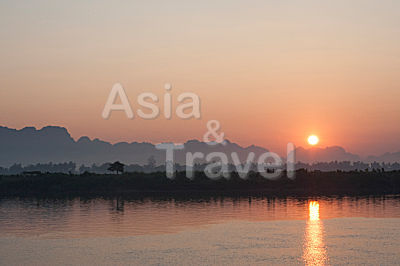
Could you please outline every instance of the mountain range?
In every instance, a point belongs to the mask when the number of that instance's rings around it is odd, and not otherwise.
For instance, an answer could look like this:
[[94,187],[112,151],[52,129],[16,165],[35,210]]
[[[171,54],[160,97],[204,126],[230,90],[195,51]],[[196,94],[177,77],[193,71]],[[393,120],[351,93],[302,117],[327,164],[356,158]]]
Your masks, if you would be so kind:
[[[6,127],[0,126],[0,166],[7,167],[15,163],[20,163],[24,165],[49,162],[58,163],[71,161],[80,164],[90,165],[93,164],[101,164],[106,162],[119,161],[129,164],[133,163],[143,165],[147,164],[150,158],[154,159],[158,165],[165,163],[165,151],[156,149],[154,144],[145,142],[121,142],[113,144],[99,139],[94,139],[84,136],[75,141],[65,127],[49,126],[38,129],[34,127],[26,127],[19,130]],[[380,156],[370,156],[363,159],[358,155],[347,152],[344,148],[337,146],[322,148],[315,148],[306,149],[299,146],[296,150],[296,161],[300,161],[305,163],[339,161],[361,161],[370,162],[374,161],[381,162],[400,162],[400,152],[394,153],[386,153]],[[181,164],[185,164],[186,160],[186,152],[201,152],[205,154],[217,151],[223,152],[229,156],[233,152],[237,153],[241,161],[245,161],[250,152],[254,152],[257,157],[261,154],[268,151],[266,148],[253,145],[247,147],[243,147],[235,143],[226,140],[226,145],[218,144],[212,145],[196,140],[190,140],[184,143],[184,150],[175,150],[175,162]],[[205,162],[201,160],[198,162]]]

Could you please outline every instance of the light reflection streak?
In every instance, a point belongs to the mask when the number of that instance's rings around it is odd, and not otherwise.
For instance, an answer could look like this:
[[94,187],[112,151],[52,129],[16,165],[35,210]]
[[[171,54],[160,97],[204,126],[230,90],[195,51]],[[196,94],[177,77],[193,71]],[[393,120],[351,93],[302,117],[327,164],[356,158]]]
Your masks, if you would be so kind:
[[319,205],[318,201],[311,201],[308,208],[309,214],[309,218],[307,222],[304,240],[303,249],[303,258],[306,265],[328,265],[328,260],[326,248],[324,241],[324,233],[323,224],[319,216]]

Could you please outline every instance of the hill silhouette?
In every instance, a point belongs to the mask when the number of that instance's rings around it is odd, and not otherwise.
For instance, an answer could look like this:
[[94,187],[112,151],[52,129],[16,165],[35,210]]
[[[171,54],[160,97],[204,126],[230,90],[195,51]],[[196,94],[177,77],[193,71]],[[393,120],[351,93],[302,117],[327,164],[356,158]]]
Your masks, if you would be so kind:
[[367,162],[385,162],[389,163],[400,162],[400,152],[396,152],[392,153],[387,152],[379,156],[368,156],[366,159]]
[[300,147],[296,148],[296,161],[306,163],[320,162],[341,161],[352,161],[350,162],[360,161],[360,156],[355,154],[348,153],[344,148],[337,146],[328,147],[322,148],[314,147],[307,149]]
[[[31,164],[54,162],[53,163],[73,162],[79,165],[84,164],[88,165],[95,164],[101,164],[106,162],[119,161],[126,163],[134,163],[143,165],[147,164],[150,157],[154,158],[156,164],[165,164],[165,151],[156,149],[154,144],[145,142],[130,142],[132,143],[122,142],[112,144],[108,142],[97,139],[92,140],[88,137],[84,136],[75,141],[64,127],[48,126],[38,130],[33,127],[26,127],[20,130],[0,126],[0,166],[8,167],[15,163],[19,163],[24,165]],[[247,157],[248,153],[254,152],[257,156],[269,150],[256,146],[243,147],[227,140],[225,145],[220,144],[212,145],[196,140],[190,140],[184,143],[185,149],[175,151],[175,163],[185,164],[186,158],[186,152],[202,152],[206,154],[215,151],[223,152],[229,154],[236,151],[243,162]]]
[[[33,127],[26,127],[19,130],[0,126],[0,167],[9,167],[16,163],[24,165],[43,163],[58,163],[73,162],[79,165],[90,165],[95,164],[99,165],[109,162],[120,161],[126,164],[131,164],[146,165],[149,158],[153,158],[156,164],[160,165],[165,163],[165,151],[156,149],[154,144],[146,142],[121,142],[113,144],[96,138],[92,139],[86,136],[81,137],[77,140],[73,139],[66,128],[55,126],[47,126],[40,129]],[[400,162],[400,152],[394,153],[386,153],[380,156],[370,156],[366,158],[362,158],[358,155],[347,152],[344,148],[337,146],[321,148],[312,147],[308,149],[301,147],[296,148],[296,161],[306,163],[341,161],[347,161],[354,162],[358,161],[371,162]],[[250,152],[254,152],[257,156],[269,150],[265,148],[253,145],[247,147],[243,147],[235,143],[226,140],[226,145],[208,145],[207,143],[196,140],[190,140],[184,143],[185,149],[175,151],[175,162],[185,166],[186,156],[186,152],[202,152],[205,154],[216,151],[223,152],[228,155],[235,151],[238,154],[241,161],[245,161]],[[197,163],[205,163],[201,159]]]

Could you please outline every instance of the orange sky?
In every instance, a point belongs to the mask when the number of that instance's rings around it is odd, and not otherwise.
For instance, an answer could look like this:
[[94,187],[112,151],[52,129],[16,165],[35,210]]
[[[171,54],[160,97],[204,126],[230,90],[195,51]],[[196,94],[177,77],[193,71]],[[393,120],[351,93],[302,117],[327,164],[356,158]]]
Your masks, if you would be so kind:
[[[321,1],[268,3],[264,1],[205,1],[200,2],[177,1],[147,1],[143,3],[110,3],[101,1],[94,3],[54,3],[50,1],[38,1],[34,4],[5,1],[0,2],[0,32],[2,47],[0,54],[0,125],[11,127],[58,125],[67,127],[74,138],[86,135],[114,142],[119,141],[181,142],[194,138],[201,139],[206,130],[206,122],[211,119],[219,120],[228,139],[243,145],[256,144],[280,153],[284,152],[287,142],[291,141],[300,146],[306,146],[306,137],[313,132],[320,137],[320,146],[341,145],[349,151],[363,155],[400,150],[400,37],[399,2],[387,1]],[[165,82],[172,83],[174,100],[182,91],[194,92],[200,96],[202,105],[202,120],[166,120],[161,116],[158,120],[128,119],[122,114],[112,114],[110,120],[102,120],[101,113],[112,86],[116,81],[123,84],[136,114],[138,106],[135,99],[141,92],[150,91],[163,98]]]

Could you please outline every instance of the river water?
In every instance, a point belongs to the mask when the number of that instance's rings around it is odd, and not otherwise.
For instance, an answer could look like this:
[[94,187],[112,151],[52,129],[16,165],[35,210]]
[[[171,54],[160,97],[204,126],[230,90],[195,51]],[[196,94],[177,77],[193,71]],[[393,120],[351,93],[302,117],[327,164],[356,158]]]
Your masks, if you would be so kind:
[[400,260],[399,248],[400,232],[400,195],[390,196],[305,198],[225,197],[114,198],[30,199],[7,198],[0,200],[0,265],[7,265],[161,265],[186,265],[190,264],[213,265],[217,264],[248,265],[292,265],[363,264],[397,264]]

